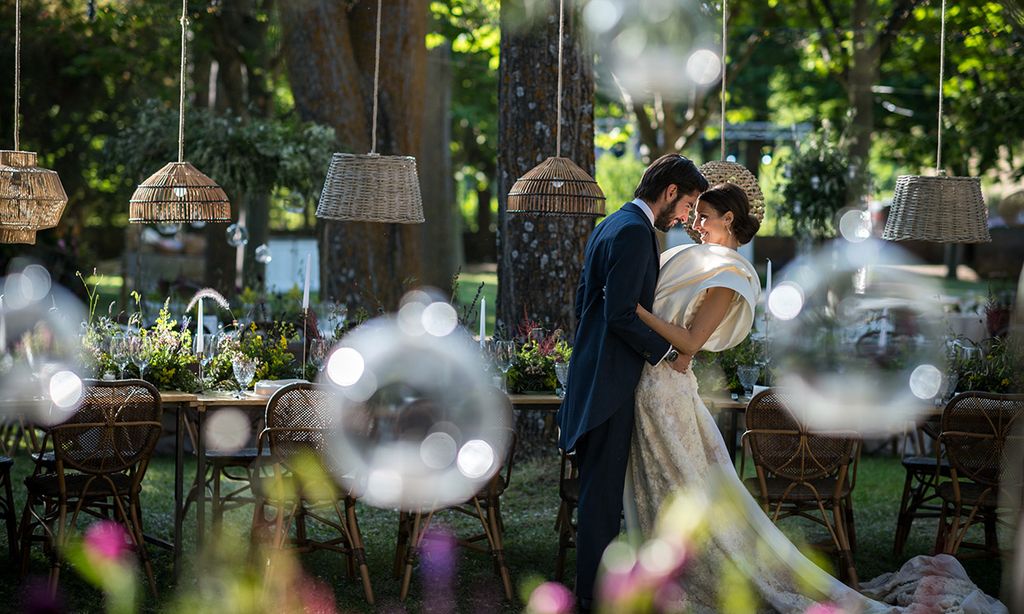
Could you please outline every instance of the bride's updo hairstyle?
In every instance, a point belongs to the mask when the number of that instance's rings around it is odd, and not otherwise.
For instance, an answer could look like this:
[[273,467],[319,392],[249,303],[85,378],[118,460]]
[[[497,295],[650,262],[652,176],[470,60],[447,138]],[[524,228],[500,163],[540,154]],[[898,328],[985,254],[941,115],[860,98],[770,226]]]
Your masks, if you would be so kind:
[[699,201],[711,206],[720,216],[728,212],[733,212],[733,219],[731,229],[734,236],[741,245],[750,242],[757,233],[760,227],[760,221],[750,213],[750,206],[748,198],[744,190],[735,184],[731,183],[721,183],[700,194]]

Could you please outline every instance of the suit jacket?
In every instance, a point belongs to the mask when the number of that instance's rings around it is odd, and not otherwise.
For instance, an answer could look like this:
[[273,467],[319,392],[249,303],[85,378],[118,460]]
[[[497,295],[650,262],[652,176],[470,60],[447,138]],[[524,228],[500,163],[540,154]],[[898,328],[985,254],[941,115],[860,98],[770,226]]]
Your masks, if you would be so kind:
[[600,425],[618,411],[634,412],[634,393],[640,377],[644,361],[657,365],[671,345],[642,322],[634,311],[638,303],[648,309],[652,307],[659,267],[658,245],[652,225],[642,210],[633,203],[628,203],[597,226],[587,244],[583,269],[577,290],[575,308],[578,323],[565,397],[558,414],[561,448],[568,451],[573,449],[580,436]]

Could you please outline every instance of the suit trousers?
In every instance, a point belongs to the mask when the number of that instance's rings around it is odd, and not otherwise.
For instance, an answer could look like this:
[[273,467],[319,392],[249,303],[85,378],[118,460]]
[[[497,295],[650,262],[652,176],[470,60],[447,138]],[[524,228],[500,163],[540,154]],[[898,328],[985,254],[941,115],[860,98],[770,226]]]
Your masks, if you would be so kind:
[[586,602],[593,599],[597,573],[604,550],[620,534],[624,485],[634,422],[634,407],[632,403],[614,412],[608,420],[586,433],[577,441],[576,450],[580,484],[577,529],[577,571],[575,591],[579,600]]

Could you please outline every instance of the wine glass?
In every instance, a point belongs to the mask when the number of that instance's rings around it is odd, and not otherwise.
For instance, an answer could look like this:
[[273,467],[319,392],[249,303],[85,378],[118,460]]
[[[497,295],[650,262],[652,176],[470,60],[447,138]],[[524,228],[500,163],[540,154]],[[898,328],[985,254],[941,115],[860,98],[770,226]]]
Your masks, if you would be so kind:
[[110,338],[109,347],[111,359],[119,369],[119,379],[124,379],[124,372],[130,360],[130,349],[128,339],[123,335],[115,335]]
[[328,340],[323,338],[318,338],[310,340],[309,357],[309,363],[315,367],[318,374],[322,372],[325,366],[330,350],[330,344]]
[[139,372],[139,378],[144,380],[144,373],[150,361],[145,349],[145,337],[139,332],[133,332],[127,339],[129,350],[131,363],[135,365]]
[[744,396],[748,398],[752,397],[753,387],[757,381],[760,374],[760,368],[754,365],[742,365],[737,367],[737,376],[744,389]]
[[252,382],[259,363],[257,359],[240,354],[234,359],[233,366],[233,371],[235,378],[239,385],[239,389],[235,396],[236,399],[244,398],[244,391],[248,389]]
[[556,362],[554,366],[556,377],[559,383],[559,387],[556,391],[557,396],[561,399],[564,399],[566,394],[566,387],[568,378],[569,366],[569,362]]
[[217,346],[219,342],[218,334],[207,334],[203,333],[203,346],[202,351],[199,355],[200,365],[200,383],[205,391],[206,384],[205,380],[206,376],[206,371],[216,356],[218,350]]
[[499,340],[494,342],[494,360],[496,367],[501,371],[501,375],[502,390],[507,392],[507,374],[514,363],[516,355],[516,351],[515,342],[510,340]]

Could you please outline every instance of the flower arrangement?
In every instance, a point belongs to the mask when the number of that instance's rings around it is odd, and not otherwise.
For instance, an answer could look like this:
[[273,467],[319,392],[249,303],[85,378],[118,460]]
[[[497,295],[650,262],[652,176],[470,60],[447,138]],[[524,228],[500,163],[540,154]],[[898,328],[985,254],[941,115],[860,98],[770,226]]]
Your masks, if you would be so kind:
[[[737,367],[743,365],[753,365],[764,364],[764,345],[763,340],[753,338],[749,335],[740,343],[732,348],[718,353],[701,351],[695,356],[691,366],[698,381],[701,392],[708,393],[720,390],[730,392],[743,393],[743,387],[738,380]],[[760,381],[764,381],[765,374],[762,369]]]
[[[195,391],[199,385],[197,373],[197,359],[192,350],[192,335],[186,322],[179,327],[176,320],[171,319],[168,302],[165,302],[159,313],[156,321],[151,329],[142,329],[139,333],[142,339],[142,354],[149,360],[143,378],[161,390]],[[129,366],[135,376],[139,371],[133,366]]]
[[519,327],[519,333],[515,340],[517,349],[515,360],[507,375],[507,385],[510,392],[519,393],[530,391],[554,391],[557,384],[554,366],[557,363],[570,361],[573,348],[562,338],[563,332],[559,329],[549,334],[545,334],[542,328],[535,322],[525,318]]
[[1020,367],[1024,362],[1024,343],[1018,340],[997,337],[989,339],[988,350],[982,356],[980,352],[969,357],[952,349],[948,356],[950,370],[957,378],[956,392],[973,391],[983,391],[995,393],[1017,393],[1024,392],[1024,371]]
[[293,354],[288,348],[289,341],[297,338],[296,328],[288,322],[274,322],[269,328],[261,329],[254,323],[232,334],[223,334],[219,337],[217,352],[207,371],[207,379],[213,382],[215,387],[224,387],[228,388],[236,386],[233,371],[233,362],[237,356],[242,355],[256,359],[258,363],[254,380],[291,378],[297,376],[300,367]]

